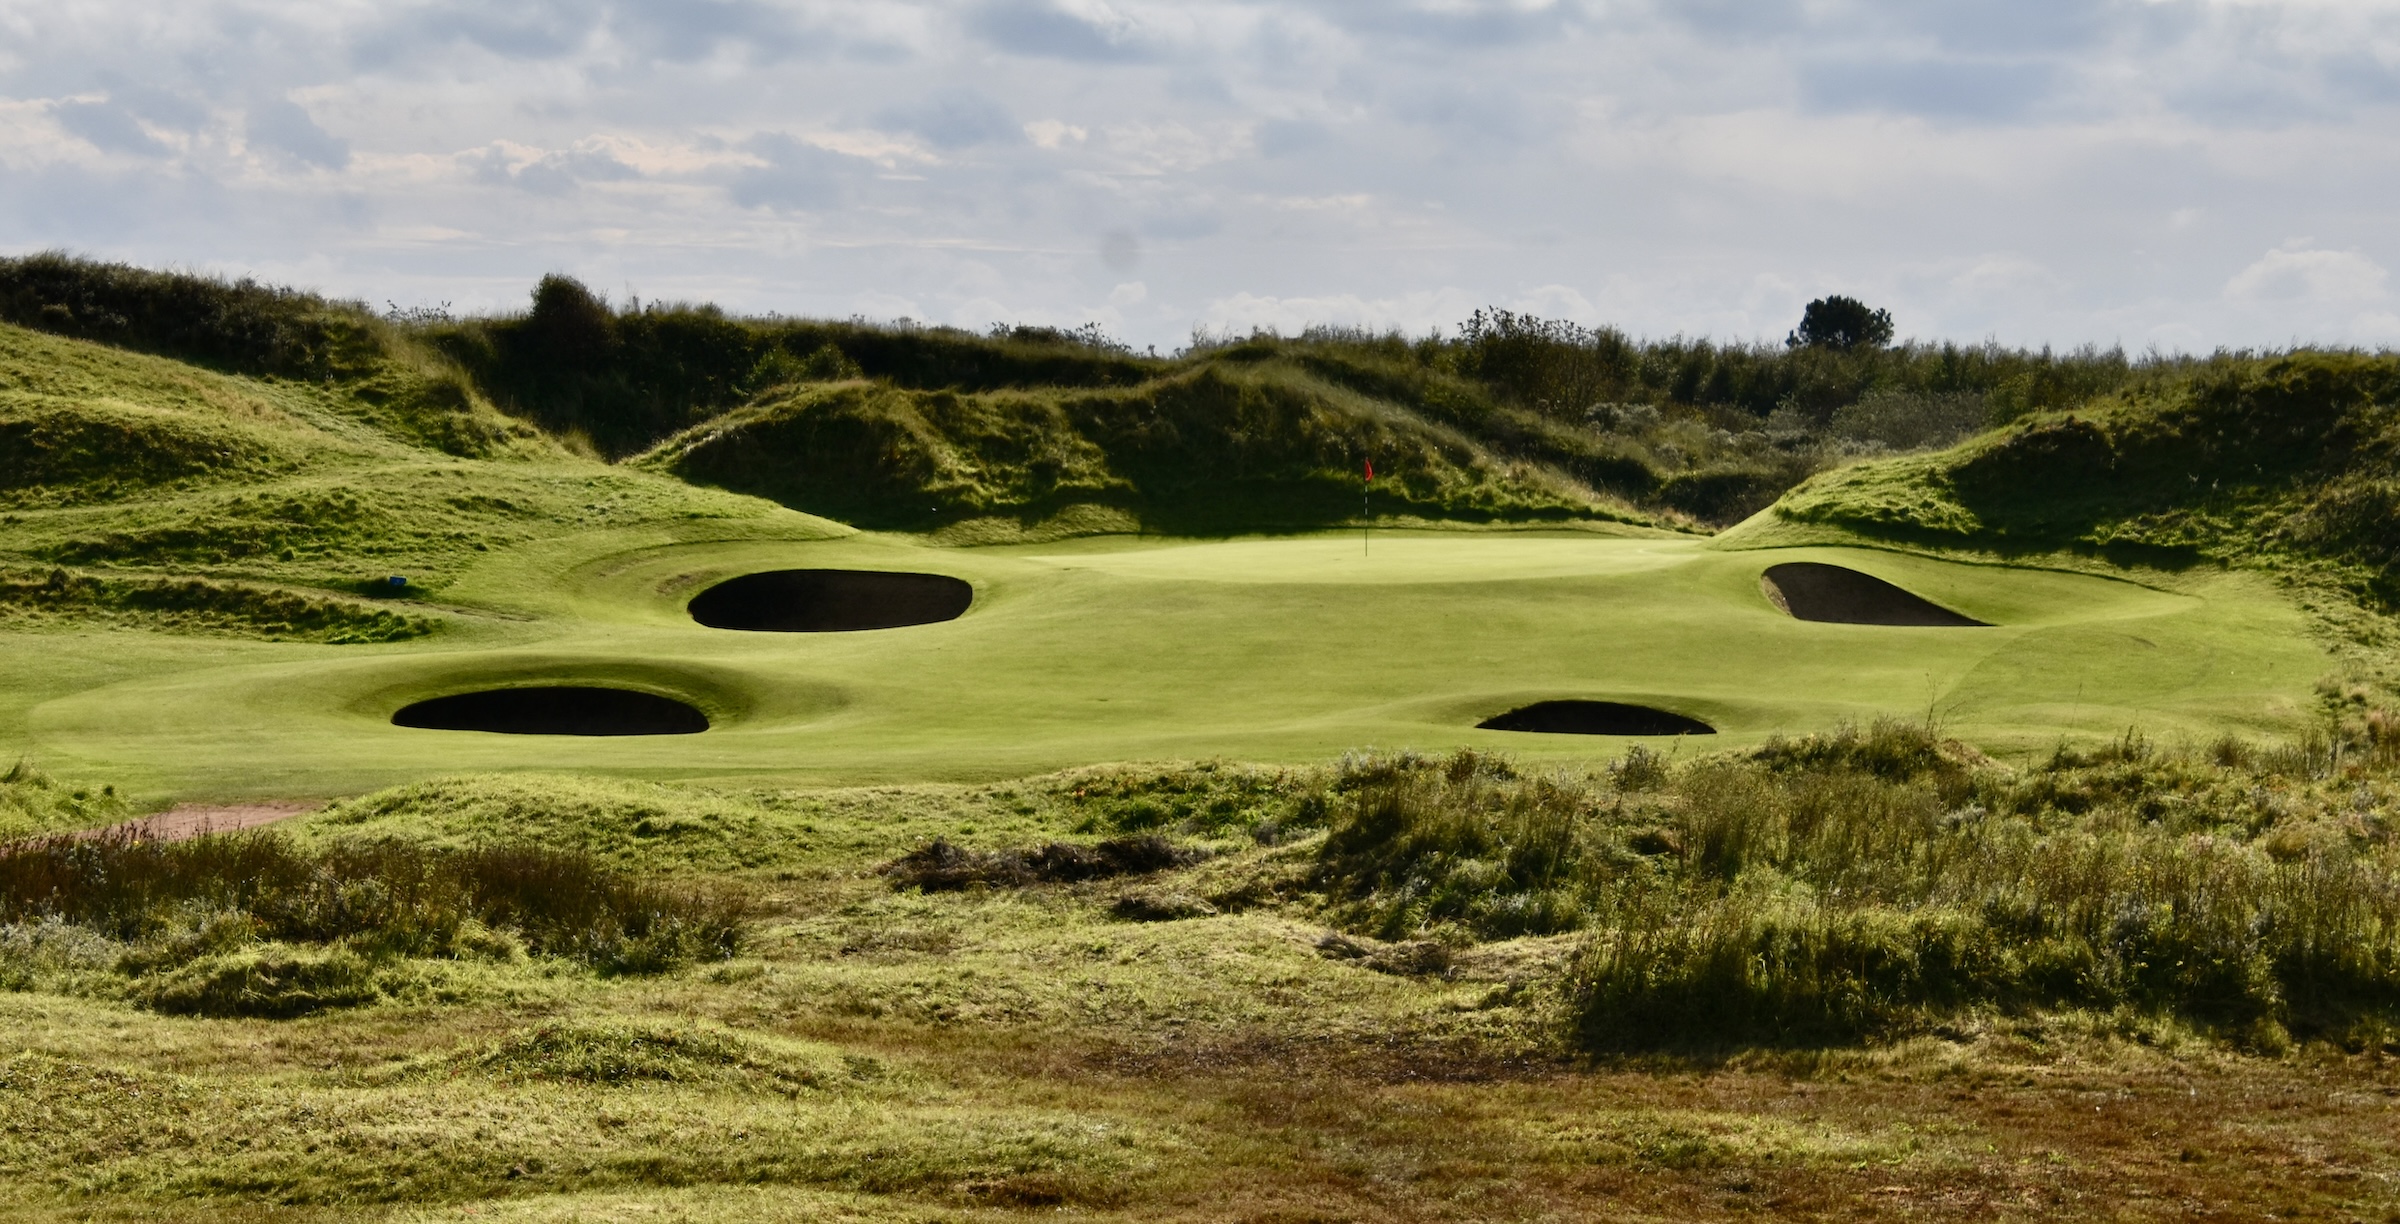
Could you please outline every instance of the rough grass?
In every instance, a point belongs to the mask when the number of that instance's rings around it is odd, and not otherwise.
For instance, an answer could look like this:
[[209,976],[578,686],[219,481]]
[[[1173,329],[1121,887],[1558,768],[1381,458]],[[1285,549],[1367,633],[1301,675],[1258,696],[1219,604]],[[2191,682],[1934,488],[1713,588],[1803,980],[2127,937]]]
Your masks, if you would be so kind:
[[388,990],[381,980],[396,960],[506,957],[526,953],[580,962],[604,973],[648,973],[733,955],[743,939],[746,902],[737,894],[688,886],[673,889],[608,871],[578,853],[513,844],[450,850],[397,842],[343,842],[307,849],[275,834],[213,835],[180,842],[144,841],[137,833],[113,832],[15,842],[0,851],[0,926],[18,932],[20,960],[4,968],[22,982],[59,967],[60,927],[76,928],[119,948],[114,965],[131,997],[162,1013],[281,1017],[373,1001]]
[[21,758],[0,774],[0,844],[57,830],[87,828],[131,817],[131,808],[113,785],[87,786],[59,782]]
[[507,1082],[612,1085],[673,1084],[795,1093],[838,1085],[861,1069],[849,1066],[832,1050],[793,1043],[774,1043],[719,1026],[629,1022],[614,1020],[550,1022],[514,1030],[488,1043],[454,1051],[431,1066],[493,1077]]
[[971,850],[940,838],[884,865],[879,871],[891,879],[893,887],[931,893],[978,887],[1022,887],[1040,883],[1071,883],[1153,873],[1189,865],[1205,857],[1204,852],[1176,846],[1159,836],[1108,839],[1091,845],[1055,841],[1034,849]]
[[641,462],[685,479],[774,498],[790,506],[870,526],[930,529],[963,519],[1003,516],[1038,522],[1081,504],[1120,509],[1161,530],[1202,532],[1345,522],[1358,514],[1359,464],[1375,458],[1380,476],[1368,499],[1371,513],[1479,520],[1637,517],[1557,473],[1497,459],[1465,436],[1289,367],[1227,364],[1114,390],[956,392],[918,391],[859,381],[799,385],[665,441]]
[[[534,819],[553,842],[593,811],[592,845],[634,847],[632,808],[749,811],[763,841],[812,826],[801,852],[745,872],[771,907],[742,958],[649,977],[566,974],[538,955],[380,963],[359,952],[382,1002],[291,1019],[168,1015],[78,981],[117,976],[121,946],[58,921],[11,925],[0,945],[45,948],[53,966],[0,996],[18,1055],[0,1065],[0,1179],[40,1211],[366,1214],[389,1209],[569,1218],[611,1213],[936,1219],[1031,1207],[1121,1219],[1574,1217],[1595,1208],[1661,1217],[1962,1218],[2008,1203],[2197,1202],[2220,1214],[2378,1218],[2400,1202],[2371,1172],[2393,1158],[2389,1064],[2315,1044],[2277,1054],[2251,1031],[2137,1008],[1906,1008],[1866,1030],[1764,1025],[1745,1038],[1702,1041],[1704,1059],[1576,1061],[1594,964],[1616,929],[1606,911],[1560,935],[1488,939],[1456,925],[1390,940],[1327,931],[1363,899],[1330,888],[1331,838],[1382,795],[1405,791],[1453,828],[1471,815],[1578,789],[1603,800],[1585,820],[1624,858],[1719,882],[1740,846],[1743,878],[1790,904],[1839,857],[1866,875],[1910,879],[1925,844],[1912,829],[1886,834],[1873,795],[1978,786],[2013,795],[2058,828],[2116,835],[2148,821],[2282,854],[2388,801],[2386,768],[2361,720],[2335,749],[2221,744],[2176,754],[2129,741],[2008,773],[1904,727],[1787,740],[1770,751],[1677,766],[1646,753],[1573,777],[1527,778],[1505,761],[1361,755],[1317,769],[1121,766],[988,786],[745,793],[595,781],[540,805],[541,778],[496,803],[498,779],[459,779],[319,836],[448,828],[456,839]],[[1143,880],[1033,881],[952,892],[895,891],[873,866],[930,839],[1004,848],[1125,829],[1208,840],[1220,853]],[[1807,794],[1861,809],[1849,841],[1778,815],[1748,837],[1708,837],[1729,775],[1760,796]],[[317,990],[339,990],[344,947],[285,941],[193,958],[195,983],[319,973]],[[1766,1014],[1788,1017],[1808,992],[1808,924],[1788,924],[1752,960],[1778,969]],[[1858,906],[1832,928],[1844,948],[1923,945],[1909,906]],[[1734,925],[1725,892],[1660,890],[1650,931]],[[1497,860],[1540,824],[1498,818],[1476,854]],[[1222,899],[1128,923],[1126,897]],[[1654,974],[1653,1007],[1692,975]],[[1700,978],[1721,1011],[1740,993]],[[445,823],[447,802],[480,807]]]
[[2400,847],[2380,821],[2360,822],[2390,785],[2384,774],[2352,774],[2295,805],[2289,777],[2241,773],[2128,745],[2107,761],[2064,757],[2027,776],[1951,757],[1923,730],[1885,724],[1692,765],[1635,791],[1594,778],[1516,776],[1506,763],[1465,753],[1443,760],[1370,760],[1352,766],[1315,875],[1340,923],[1377,936],[1474,940],[1567,931],[1590,933],[1571,980],[1582,1040],[1593,1049],[1820,1043],[1911,1031],[1962,1014],[2067,1008],[2124,1009],[2215,1027],[2237,1040],[2280,1046],[2290,1032],[2352,1040],[2400,1021]]
[[0,570],[0,624],[16,630],[84,629],[99,623],[186,634],[218,634],[338,644],[392,642],[434,633],[440,622],[430,617],[393,611],[353,599],[330,598],[319,594],[200,579],[102,577],[54,568],[46,573]]
[[496,413],[460,369],[353,302],[334,302],[291,289],[79,260],[49,253],[0,260],[0,323],[166,358],[221,372],[312,387],[306,396],[323,411],[404,443],[459,456],[489,457],[555,452],[538,433]]
[[[433,622],[419,615],[376,610],[345,600],[398,573],[426,592],[499,549],[562,533],[626,526],[759,517],[772,507],[572,458],[538,441],[477,450],[484,458],[450,456],[415,425],[387,419],[386,370],[321,384],[265,381],[0,325],[0,568],[9,571],[5,615],[22,623],[77,624],[101,621],[162,630],[321,640],[391,640],[420,633]],[[59,568],[109,570],[53,587],[46,578]]]
[[2081,552],[2121,562],[2173,567],[2206,562],[2257,564],[2323,577],[2385,607],[2400,606],[2400,525],[2390,471],[2400,452],[2400,356],[2303,351],[2270,358],[2225,358],[2082,407],[2028,417],[2006,430],[1941,454],[1845,469],[1795,490],[1775,506],[1779,521],[1905,543],[2012,553]]

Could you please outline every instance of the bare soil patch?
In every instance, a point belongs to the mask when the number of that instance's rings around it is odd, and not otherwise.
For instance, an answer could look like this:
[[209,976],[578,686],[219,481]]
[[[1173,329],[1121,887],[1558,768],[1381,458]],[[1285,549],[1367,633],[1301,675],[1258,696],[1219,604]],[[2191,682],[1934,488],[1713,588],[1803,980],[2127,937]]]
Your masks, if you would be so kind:
[[1883,579],[1841,566],[1814,562],[1797,562],[1772,565],[1761,574],[1761,586],[1769,601],[1797,619],[1816,622],[1907,627],[1985,627],[1989,625],[1931,602]]
[[1639,736],[1714,735],[1714,727],[1684,715],[1635,704],[1590,700],[1553,700],[1534,703],[1493,717],[1477,724],[1479,729],[1560,734]]
[[878,870],[890,878],[895,889],[916,888],[928,893],[960,890],[973,885],[1021,887],[1042,883],[1070,883],[1132,875],[1145,875],[1191,865],[1205,857],[1198,851],[1176,846],[1161,837],[1152,835],[1108,840],[1089,845],[1055,841],[1032,849],[971,850],[940,838],[885,865]]
[[125,837],[138,840],[179,841],[210,834],[230,833],[259,827],[319,809],[323,801],[305,800],[278,800],[239,804],[182,804],[158,814],[92,831],[90,837]]
[[675,699],[639,691],[595,686],[543,686],[478,691],[435,698],[408,705],[392,715],[394,725],[413,728],[476,731],[512,734],[598,736],[691,734],[709,730],[709,720],[699,709]]
[[698,623],[713,628],[765,632],[842,632],[901,627],[952,620],[965,613],[973,600],[973,588],[967,582],[944,574],[826,569],[795,569],[750,574],[716,584],[692,599],[687,609]]

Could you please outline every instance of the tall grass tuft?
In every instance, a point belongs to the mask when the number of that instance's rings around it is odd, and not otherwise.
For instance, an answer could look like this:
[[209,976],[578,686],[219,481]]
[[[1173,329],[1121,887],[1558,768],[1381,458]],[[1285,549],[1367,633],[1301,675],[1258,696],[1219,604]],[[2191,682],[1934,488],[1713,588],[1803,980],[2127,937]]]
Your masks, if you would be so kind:
[[365,958],[458,956],[487,931],[510,933],[535,954],[575,959],[606,973],[650,973],[693,960],[722,959],[739,950],[746,907],[735,894],[681,891],[603,868],[584,854],[515,844],[448,850],[393,841],[339,842],[313,849],[273,834],[207,836],[180,842],[148,841],[131,832],[112,832],[88,837],[58,835],[15,844],[0,852],[0,925],[63,922],[130,945],[124,966],[138,975],[265,943],[327,946]]
[[2095,752],[2061,752],[2043,768],[2014,774],[1988,765],[1919,727],[1891,723],[1769,744],[1749,755],[1699,760],[1656,778],[1650,766],[1599,777],[1524,777],[1488,756],[1353,761],[1315,871],[1335,921],[1378,937],[1465,940],[1586,931],[1569,983],[1581,1038],[1592,1050],[1854,1040],[1923,1027],[1960,1014],[2067,1008],[2131,1010],[2211,1027],[2243,1042],[2274,1045],[2290,1034],[2341,1038],[2400,1020],[2400,843],[2347,776],[2298,795],[2289,779],[2218,745],[2200,757],[2164,752],[2132,735]]

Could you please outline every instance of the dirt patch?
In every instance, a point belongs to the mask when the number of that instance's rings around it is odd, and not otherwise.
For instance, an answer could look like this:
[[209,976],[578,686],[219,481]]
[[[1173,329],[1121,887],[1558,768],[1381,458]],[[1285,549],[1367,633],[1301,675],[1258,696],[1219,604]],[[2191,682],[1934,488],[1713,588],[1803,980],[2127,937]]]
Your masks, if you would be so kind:
[[181,804],[162,813],[92,831],[91,837],[126,837],[138,840],[179,841],[210,834],[235,832],[262,826],[321,808],[322,802],[290,800],[224,805]]
[[840,632],[891,628],[953,620],[965,612],[973,600],[973,588],[963,580],[939,574],[825,569],[798,569],[757,573],[731,579],[708,588],[690,601],[688,610],[696,622],[712,628],[768,632]]
[[1954,612],[1884,580],[1846,567],[1814,562],[1796,562],[1770,566],[1761,575],[1762,590],[1774,605],[1797,619],[1818,622],[1888,626],[1940,627],[1985,627],[1989,624]]
[[1633,704],[1591,700],[1554,700],[1534,703],[1479,722],[1478,729],[1539,733],[1629,736],[1714,735],[1713,726],[1681,714]]
[[464,693],[421,701],[402,708],[391,717],[394,725],[413,728],[539,735],[605,736],[691,734],[709,730],[709,720],[699,709],[678,700],[639,691],[595,686],[551,686],[501,689]]
[[1054,841],[1038,848],[983,851],[962,848],[941,838],[883,866],[879,871],[892,879],[894,889],[918,888],[925,892],[957,891],[978,884],[990,887],[1020,887],[1040,883],[1066,883],[1152,873],[1191,865],[1205,856],[1198,850],[1178,847],[1156,835],[1108,840],[1090,845]]

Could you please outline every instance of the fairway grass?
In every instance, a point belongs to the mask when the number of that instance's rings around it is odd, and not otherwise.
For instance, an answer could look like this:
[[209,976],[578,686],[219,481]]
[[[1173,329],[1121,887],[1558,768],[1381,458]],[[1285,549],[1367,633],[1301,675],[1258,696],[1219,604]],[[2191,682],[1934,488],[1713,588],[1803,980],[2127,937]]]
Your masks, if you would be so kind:
[[[1632,741],[1476,730],[1476,722],[1532,701],[1579,698],[1654,705],[1716,726],[1715,750],[1882,715],[1935,718],[1947,732],[1998,756],[2050,750],[2064,737],[2262,735],[2298,730],[2329,661],[2300,615],[2258,577],[2217,571],[2136,581],[1828,547],[1726,552],[1687,538],[1556,533],[1379,533],[1195,542],[1116,537],[1000,548],[935,548],[778,511],[757,519],[591,531],[488,554],[440,590],[441,633],[388,646],[199,641],[133,632],[0,638],[12,683],[0,719],[47,769],[105,777],[147,797],[338,796],[445,772],[526,769],[815,785],[1015,777],[1098,761],[1208,759],[1304,763],[1357,747],[1503,749],[1529,761],[1607,756]],[[715,581],[760,570],[817,567],[946,572],[975,584],[974,606],[953,622],[847,634],[712,631],[690,621],[683,604]],[[713,725],[702,735],[592,740],[398,728],[390,715],[412,701],[480,688],[544,683],[628,686],[693,703]],[[1834,562],[1888,579],[1992,628],[1900,628],[1798,622],[1773,607],[1758,586],[1766,565],[1795,560]]]

